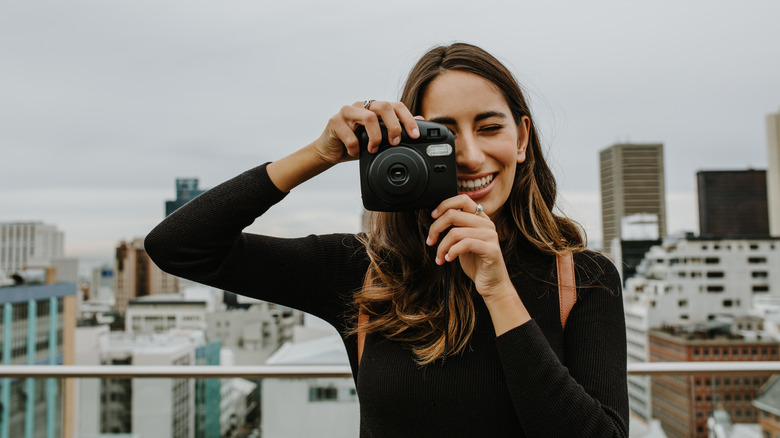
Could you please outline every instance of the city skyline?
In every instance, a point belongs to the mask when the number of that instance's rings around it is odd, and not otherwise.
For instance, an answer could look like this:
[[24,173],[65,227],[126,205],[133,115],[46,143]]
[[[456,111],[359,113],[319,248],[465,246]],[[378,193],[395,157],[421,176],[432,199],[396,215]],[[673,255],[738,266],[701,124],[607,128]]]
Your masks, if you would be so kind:
[[[780,29],[774,24],[780,5],[766,1],[740,5],[723,2],[663,3],[636,6],[608,0],[589,4],[528,2],[518,6],[488,2],[478,11],[436,1],[425,5],[401,2],[385,6],[349,2],[343,10],[312,1],[301,16],[299,4],[261,4],[197,5],[77,2],[66,5],[45,1],[36,5],[8,4],[0,16],[0,53],[7,67],[0,71],[0,138],[5,166],[0,174],[0,222],[33,220],[55,225],[65,232],[65,256],[111,258],[117,242],[143,236],[165,216],[164,201],[175,198],[175,178],[197,178],[208,188],[255,165],[278,158],[315,139],[338,107],[368,98],[396,100],[403,78],[416,58],[433,45],[463,40],[482,46],[505,62],[526,88],[551,166],[558,179],[563,211],[582,223],[593,241],[601,240],[598,151],[617,143],[664,143],[668,233],[698,230],[695,180],[697,170],[766,168],[766,115],[780,111],[780,62],[766,46],[780,39]],[[300,187],[249,230],[285,236],[359,230],[361,207],[356,164],[343,165]]]

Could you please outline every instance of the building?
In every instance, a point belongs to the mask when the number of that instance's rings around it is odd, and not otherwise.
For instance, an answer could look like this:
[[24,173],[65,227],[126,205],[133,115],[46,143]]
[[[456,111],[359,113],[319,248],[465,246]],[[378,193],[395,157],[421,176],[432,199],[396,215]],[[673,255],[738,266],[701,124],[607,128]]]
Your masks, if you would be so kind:
[[176,210],[205,191],[198,188],[199,182],[197,178],[176,178],[176,199],[172,200],[166,201],[165,206],[166,212],[166,216],[168,216]]
[[636,214],[649,214],[656,215],[658,219],[658,235],[661,239],[666,236],[666,222],[663,144],[617,144],[600,151],[600,168],[602,219],[602,231],[603,247],[608,249],[613,239],[621,236],[621,221],[623,217]]
[[[76,285],[72,283],[39,284],[0,287],[0,349],[3,365],[58,365],[74,363],[75,343],[74,336],[76,324]],[[73,437],[74,399],[73,381],[61,379],[20,379],[2,378],[0,382],[0,438],[50,436]]]
[[[689,437],[708,438],[708,421],[717,410],[727,413],[732,423],[758,423],[759,413],[752,403],[759,389],[766,382],[767,377],[746,375],[724,376],[706,374],[686,376],[663,375],[652,378],[653,416],[659,420],[669,438],[682,438]],[[706,323],[686,326],[669,326],[649,331],[650,361],[657,362],[728,361],[777,361],[780,357],[780,342],[771,338],[747,338],[731,331],[731,321],[712,320]]]
[[124,314],[129,301],[136,298],[157,294],[173,293],[178,292],[178,278],[163,271],[154,264],[145,251],[143,244],[143,239],[139,238],[129,242],[121,241],[116,250],[114,272],[115,307],[118,312]]
[[0,224],[0,270],[10,274],[28,267],[44,267],[51,266],[52,259],[63,257],[64,245],[64,233],[52,225],[48,225],[41,222],[6,222]]
[[[349,378],[327,378],[281,379],[268,378],[263,380],[261,405],[262,411],[262,429],[264,436],[282,436],[292,438],[302,438],[314,436],[325,438],[334,437],[358,436],[360,419],[358,399],[353,380]],[[266,362],[267,365],[345,365],[349,363],[345,347],[339,335],[334,335],[298,342],[287,343]]]
[[767,189],[766,170],[745,170],[699,171],[697,175],[699,218],[700,235],[704,237],[710,236],[731,237],[749,237],[754,236],[763,237],[769,235],[769,226],[767,206]]
[[[763,302],[780,293],[780,238],[744,239],[709,239],[690,236],[682,236],[677,238],[668,238],[660,245],[651,248],[637,269],[639,275],[627,279],[624,291],[628,362],[646,362],[650,360],[648,333],[651,328],[667,325],[682,325],[707,321],[723,314],[738,319],[752,314],[754,303]],[[628,376],[628,388],[631,411],[642,420],[649,421],[652,417],[652,400],[649,376]]]
[[233,356],[233,360],[236,365],[256,365],[264,362],[285,342],[292,339],[293,328],[299,320],[291,315],[299,313],[288,308],[265,302],[258,301],[247,309],[225,310],[217,310],[206,315],[208,339],[220,339],[224,348],[231,350]]
[[760,390],[758,395],[752,403],[761,413],[758,421],[764,437],[768,437],[772,438],[780,436],[780,376],[774,374]]
[[207,328],[206,316],[210,309],[205,301],[186,301],[180,294],[162,294],[149,296],[129,301],[125,315],[125,331],[129,333],[142,334],[163,333],[173,329],[190,330],[201,330],[205,332]]
[[658,216],[651,214],[636,214],[623,217],[621,222],[621,237],[613,239],[610,246],[610,254],[625,286],[625,280],[634,276],[638,267],[651,247],[662,244],[662,240],[658,236]]
[[767,160],[768,164],[766,176],[767,180],[768,212],[769,210],[770,234],[773,236],[780,236],[780,112],[767,115]]
[[[80,436],[96,436],[100,434],[135,434],[142,436],[185,438],[195,436],[196,401],[196,382],[192,379],[139,378],[127,379],[104,378],[99,380],[81,378],[80,399],[83,403],[79,412]],[[198,360],[198,349],[207,345],[200,332],[174,331],[165,334],[143,335],[133,335],[120,332],[109,332],[106,326],[79,328],[79,364],[100,365],[186,366],[196,364]],[[220,413],[215,414],[218,422]]]

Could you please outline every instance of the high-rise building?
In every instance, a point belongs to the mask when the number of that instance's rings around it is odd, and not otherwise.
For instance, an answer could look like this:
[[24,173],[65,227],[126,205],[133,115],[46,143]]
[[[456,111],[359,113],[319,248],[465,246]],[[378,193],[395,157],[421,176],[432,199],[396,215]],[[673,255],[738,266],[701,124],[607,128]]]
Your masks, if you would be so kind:
[[770,230],[771,236],[780,236],[780,111],[779,113],[767,115],[767,160],[768,164],[766,176],[767,180],[767,190]]
[[[663,375],[652,378],[653,417],[659,419],[668,438],[708,438],[707,421],[717,409],[729,413],[733,423],[758,423],[759,410],[751,404],[760,388],[767,380],[766,376],[753,375],[723,376],[704,374],[688,376]],[[731,321],[714,320],[706,323],[680,327],[666,327],[649,332],[650,358],[652,362],[732,361],[777,361],[780,357],[778,341],[770,338],[747,338],[731,330]]]
[[176,178],[176,199],[172,200],[166,201],[166,217],[179,208],[205,191],[198,188],[199,182],[197,178]]
[[699,171],[697,176],[700,236],[711,236],[733,237],[769,236],[769,228],[767,208],[767,183],[765,170],[749,170]]
[[[70,283],[50,284],[25,284],[0,288],[0,350],[2,354],[2,365],[58,365],[74,363],[75,345],[74,335],[76,326],[76,284]],[[17,437],[50,436],[73,437],[74,397],[73,379],[20,379],[2,378],[0,384],[0,437]]]
[[10,274],[28,267],[38,267],[51,266],[52,259],[63,257],[64,233],[52,225],[48,225],[41,222],[6,222],[0,224],[0,270]]
[[115,309],[124,315],[129,300],[149,295],[178,292],[178,278],[164,272],[154,264],[144,249],[143,240],[139,238],[129,242],[122,241],[116,249],[114,273],[115,285]]
[[602,216],[602,230],[603,248],[607,249],[611,247],[613,239],[621,237],[621,222],[623,217],[636,214],[652,214],[658,216],[658,235],[661,239],[666,236],[666,223],[663,144],[616,144],[600,151],[600,169]]

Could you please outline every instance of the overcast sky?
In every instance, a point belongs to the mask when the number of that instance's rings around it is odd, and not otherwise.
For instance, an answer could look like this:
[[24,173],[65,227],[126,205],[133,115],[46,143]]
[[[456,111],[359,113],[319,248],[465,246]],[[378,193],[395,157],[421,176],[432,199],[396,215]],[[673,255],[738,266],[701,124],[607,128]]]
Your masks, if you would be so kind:
[[[0,7],[0,221],[34,220],[57,225],[66,233],[66,256],[110,258],[118,240],[144,236],[164,215],[164,202],[175,197],[175,177],[197,177],[206,189],[252,166],[279,158],[318,137],[329,118],[343,105],[370,98],[397,100],[404,77],[418,57],[434,45],[462,40],[482,46],[507,64],[527,90],[548,156],[560,183],[563,210],[583,224],[592,240],[601,240],[597,151],[620,141],[664,143],[669,231],[697,230],[695,173],[699,170],[761,168],[766,166],[765,115],[780,110],[780,1],[510,1],[455,2],[451,1],[168,1],[69,1],[1,2]],[[358,230],[361,207],[356,164],[350,162],[304,185],[252,226],[250,230],[286,236]]]

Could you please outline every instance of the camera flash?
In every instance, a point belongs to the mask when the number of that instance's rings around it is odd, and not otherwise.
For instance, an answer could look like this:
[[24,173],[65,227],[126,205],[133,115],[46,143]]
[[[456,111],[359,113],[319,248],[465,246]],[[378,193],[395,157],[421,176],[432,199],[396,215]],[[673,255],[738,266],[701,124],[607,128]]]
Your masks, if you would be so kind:
[[433,157],[437,157],[448,156],[452,153],[453,147],[449,144],[431,144],[426,148],[426,152],[428,156]]

